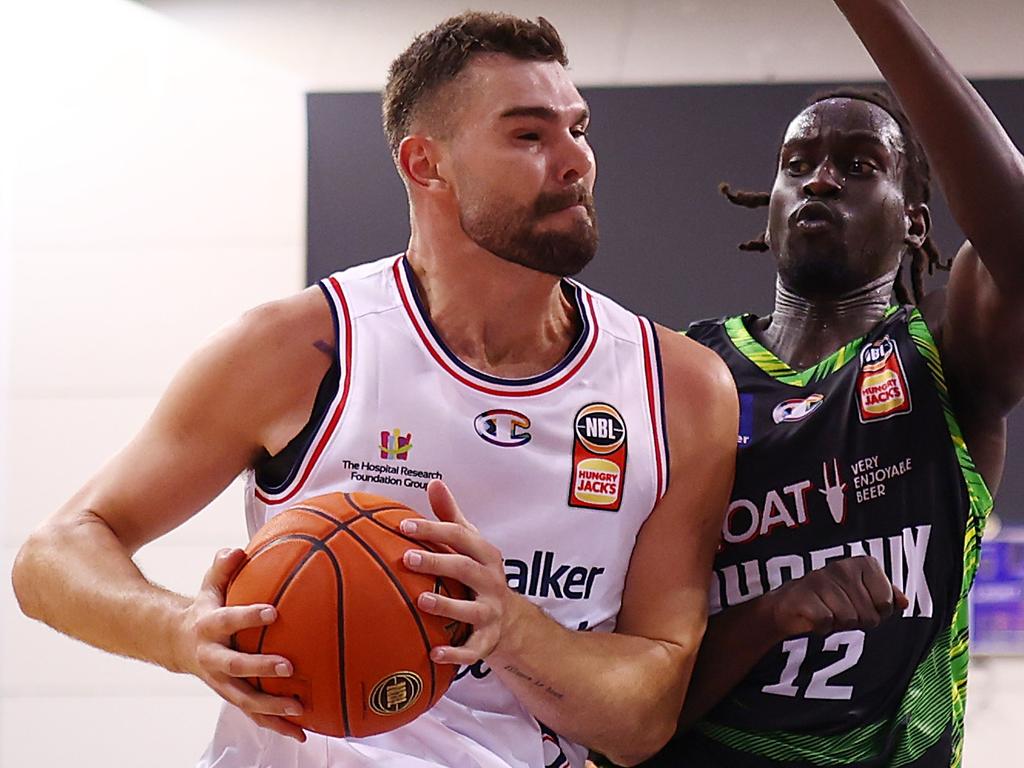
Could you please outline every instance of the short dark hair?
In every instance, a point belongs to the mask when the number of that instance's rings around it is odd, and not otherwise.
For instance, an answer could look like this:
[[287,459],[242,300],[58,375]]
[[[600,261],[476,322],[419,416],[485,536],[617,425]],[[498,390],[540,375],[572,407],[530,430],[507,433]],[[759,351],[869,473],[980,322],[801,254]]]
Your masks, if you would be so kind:
[[383,125],[392,153],[396,155],[401,141],[408,135],[410,126],[420,109],[431,100],[441,87],[455,79],[474,55],[486,53],[504,54],[523,60],[556,61],[565,67],[568,63],[565,47],[556,29],[542,16],[533,21],[501,13],[469,11],[447,19],[432,29],[416,37],[407,49],[392,62],[383,94]]
[[[906,200],[912,204],[928,204],[931,194],[931,170],[927,157],[902,108],[889,91],[875,88],[852,86],[842,86],[814,94],[805,104],[805,109],[823,101],[838,98],[855,99],[873,104],[889,114],[900,128],[904,142],[903,154],[907,164],[903,177],[903,189]],[[936,269],[949,270],[952,258],[944,262],[934,241],[928,235],[921,246],[911,248],[911,291],[902,283],[903,265],[900,265],[894,288],[898,301],[902,304],[919,304],[924,295],[923,278],[925,268],[930,275]],[[728,184],[722,183],[719,189],[735,204],[751,208],[766,206],[770,203],[770,193],[738,191],[731,190]],[[757,238],[739,245],[740,250],[753,251],[768,251],[769,247],[762,232]]]

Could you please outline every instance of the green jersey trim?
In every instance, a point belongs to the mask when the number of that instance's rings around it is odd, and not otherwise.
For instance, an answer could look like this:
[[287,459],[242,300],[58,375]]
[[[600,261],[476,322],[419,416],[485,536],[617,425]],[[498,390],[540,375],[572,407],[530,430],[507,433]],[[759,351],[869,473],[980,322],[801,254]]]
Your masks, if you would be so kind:
[[954,612],[949,649],[952,680],[953,728],[953,749],[952,768],[960,768],[962,761],[963,739],[963,722],[966,704],[966,691],[969,654],[968,593],[973,583],[980,557],[981,540],[988,517],[993,505],[992,497],[969,452],[951,405],[950,397],[936,343],[919,311],[914,308],[908,326],[911,337],[928,366],[933,378],[942,406],[949,432],[968,493],[970,509],[965,528],[963,574],[960,598]]
[[[937,636],[927,656],[915,671],[898,711],[893,718],[861,726],[840,734],[826,736],[774,731],[755,733],[736,729],[704,720],[695,726],[704,735],[733,749],[785,763],[805,762],[817,766],[839,766],[871,761],[877,758],[893,740],[894,734],[900,740],[887,765],[894,767],[910,764],[939,740],[950,721],[953,703],[947,694],[950,677],[950,629],[945,629]],[[903,733],[893,734],[894,729],[901,729]]]
[[[795,370],[756,340],[749,331],[745,322],[751,315],[728,317],[723,324],[728,336],[738,351],[766,374],[783,383],[796,387],[803,387],[823,379],[841,368],[848,362],[856,357],[864,341],[863,336],[851,341],[811,367],[802,371]],[[900,308],[893,305],[885,310],[884,319],[890,316]]]

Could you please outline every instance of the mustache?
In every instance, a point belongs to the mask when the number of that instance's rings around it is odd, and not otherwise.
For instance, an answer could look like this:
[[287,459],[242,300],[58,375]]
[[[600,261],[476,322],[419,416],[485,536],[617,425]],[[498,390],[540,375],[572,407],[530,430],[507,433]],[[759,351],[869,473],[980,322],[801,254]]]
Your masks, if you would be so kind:
[[583,205],[590,214],[594,214],[594,201],[592,193],[582,185],[574,185],[558,192],[543,193],[538,196],[534,206],[534,212],[537,216],[559,211],[575,205]]

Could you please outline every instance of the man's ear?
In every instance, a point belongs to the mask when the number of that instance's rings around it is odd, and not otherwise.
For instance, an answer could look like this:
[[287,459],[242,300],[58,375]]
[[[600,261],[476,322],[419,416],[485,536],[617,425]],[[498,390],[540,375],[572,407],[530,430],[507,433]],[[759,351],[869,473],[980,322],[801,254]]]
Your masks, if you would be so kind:
[[905,212],[907,228],[905,243],[918,248],[922,246],[930,231],[931,225],[930,211],[925,203],[906,206]]
[[427,190],[437,190],[447,187],[447,182],[442,176],[439,166],[443,154],[440,146],[432,137],[414,134],[404,138],[399,147],[397,160],[400,171],[408,184]]

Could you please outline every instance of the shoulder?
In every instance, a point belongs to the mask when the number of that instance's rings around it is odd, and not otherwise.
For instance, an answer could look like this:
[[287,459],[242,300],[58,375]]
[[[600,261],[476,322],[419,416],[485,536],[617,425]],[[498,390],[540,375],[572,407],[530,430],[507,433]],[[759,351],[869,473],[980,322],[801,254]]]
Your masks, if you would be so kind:
[[302,357],[304,348],[312,346],[321,346],[316,342],[325,342],[333,347],[335,334],[333,317],[328,302],[319,286],[314,285],[296,294],[260,305],[249,310],[224,331],[224,341],[229,345],[244,347],[253,354],[273,352]]
[[730,370],[717,353],[685,335],[658,325],[656,329],[662,354],[662,363],[666,389],[685,389],[691,399],[699,400],[735,397],[735,388]]
[[321,380],[337,357],[333,351],[335,343],[332,315],[320,288],[314,286],[292,296],[255,307],[215,334],[190,357],[172,382],[157,412],[158,417],[176,425],[193,425],[187,428],[214,429],[274,452],[290,440],[307,417]]
[[337,343],[334,319],[327,300],[319,286],[312,286],[294,295],[258,306],[246,312],[225,332],[223,342],[223,362],[230,362],[235,369],[233,377],[258,397],[266,398],[269,403],[284,402],[314,394],[328,368],[337,358]]
[[738,423],[738,398],[733,378],[727,366],[717,353],[684,335],[656,325],[661,352],[664,393],[670,440],[678,456],[679,446],[706,446],[708,441],[726,446],[730,450],[734,450]]

